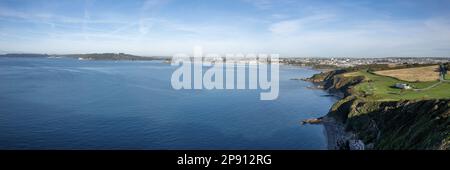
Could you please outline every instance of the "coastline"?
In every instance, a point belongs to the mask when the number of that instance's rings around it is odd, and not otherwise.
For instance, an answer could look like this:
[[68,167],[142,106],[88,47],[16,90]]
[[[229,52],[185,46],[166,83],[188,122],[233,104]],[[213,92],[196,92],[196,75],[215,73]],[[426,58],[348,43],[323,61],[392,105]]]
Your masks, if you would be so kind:
[[[346,131],[343,123],[337,121],[336,119],[329,115],[331,110],[331,106],[330,109],[322,118],[321,124],[324,126],[324,132],[326,137],[327,143],[327,150],[363,150],[366,148],[364,143],[355,136],[357,135],[350,131]],[[317,82],[311,81],[307,78],[301,80],[312,83],[313,85],[312,89],[318,90],[322,90],[328,93],[328,95],[338,98],[338,100],[333,105],[339,101],[345,98],[345,94],[340,91],[331,91],[324,89],[324,87]],[[323,74],[324,70],[316,69],[309,67],[311,69],[319,72]]]
[[[322,126],[323,124],[324,129],[323,133],[325,133],[325,135],[327,142],[327,150],[339,150],[343,147],[339,145],[339,141],[345,141],[342,139],[349,139],[351,135],[352,137],[353,135],[349,132],[345,132],[345,128],[343,124],[338,122],[333,118],[328,115],[329,111],[322,117],[321,122]],[[299,79],[300,78],[294,80],[300,80],[308,82],[309,82],[313,85],[308,89],[313,90],[322,90],[326,92],[330,97],[334,97],[339,98],[339,100],[343,98],[344,96],[340,94],[332,93],[326,90],[317,83],[307,80],[310,78],[303,78]],[[328,70],[317,69],[311,68],[313,67],[307,67],[301,66],[299,67],[305,68],[316,71],[319,73],[323,72]]]
[[450,99],[446,98],[422,98],[402,100],[368,100],[363,96],[359,96],[350,89],[354,86],[362,82],[358,76],[353,79],[340,77],[335,76],[342,73],[332,72],[317,75],[305,80],[312,83],[316,86],[323,86],[322,90],[334,95],[341,93],[345,97],[335,103],[330,109],[325,117],[323,122],[325,134],[327,138],[328,149],[333,150],[365,150],[378,149],[382,150],[387,149],[429,149],[444,150],[449,148],[448,127],[448,116],[450,104]]

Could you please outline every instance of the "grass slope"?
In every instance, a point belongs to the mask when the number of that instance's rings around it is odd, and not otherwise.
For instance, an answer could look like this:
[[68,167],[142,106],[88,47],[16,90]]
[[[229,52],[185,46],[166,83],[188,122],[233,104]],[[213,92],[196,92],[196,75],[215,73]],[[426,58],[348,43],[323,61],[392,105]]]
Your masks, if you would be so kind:
[[370,100],[385,101],[410,100],[419,99],[437,99],[450,98],[450,82],[444,82],[432,88],[425,90],[421,91],[407,90],[398,89],[393,87],[396,83],[407,83],[415,88],[420,89],[428,87],[438,83],[438,81],[418,82],[409,82],[401,80],[391,77],[374,74],[366,71],[359,71],[357,72],[347,73],[342,76],[348,77],[357,76],[365,76],[365,81],[357,85],[353,89],[354,93],[359,96],[365,96],[363,97]]

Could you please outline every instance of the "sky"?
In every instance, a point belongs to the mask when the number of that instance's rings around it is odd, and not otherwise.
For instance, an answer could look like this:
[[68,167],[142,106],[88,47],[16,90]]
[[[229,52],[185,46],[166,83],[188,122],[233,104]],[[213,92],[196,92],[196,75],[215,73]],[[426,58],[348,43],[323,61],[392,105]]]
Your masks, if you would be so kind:
[[171,56],[177,53],[192,53],[194,46],[202,46],[205,53],[226,54],[247,53],[260,53],[279,54],[283,57],[374,57],[417,56],[450,57],[450,0],[242,0],[68,0],[0,0],[0,53],[44,53],[51,54],[120,52],[148,56]]

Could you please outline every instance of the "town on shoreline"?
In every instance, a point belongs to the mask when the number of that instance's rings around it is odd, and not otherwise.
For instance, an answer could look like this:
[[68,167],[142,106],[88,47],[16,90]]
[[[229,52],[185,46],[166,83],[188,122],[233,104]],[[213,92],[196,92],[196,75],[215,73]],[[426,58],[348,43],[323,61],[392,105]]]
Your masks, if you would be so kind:
[[[450,57],[286,57],[280,56],[279,63],[284,64],[303,66],[308,67],[312,67],[318,69],[330,69],[354,67],[358,66],[367,65],[388,65],[392,66],[399,65],[411,64],[420,65],[434,65],[436,64],[450,62]],[[39,57],[60,58],[64,57],[71,58],[82,60],[148,60],[166,60],[170,61],[172,57],[168,56],[144,56],[134,55],[123,53],[100,53],[78,54],[47,54],[25,53],[9,53],[5,54],[0,54],[0,57]],[[240,58],[236,58],[236,60],[241,60]]]

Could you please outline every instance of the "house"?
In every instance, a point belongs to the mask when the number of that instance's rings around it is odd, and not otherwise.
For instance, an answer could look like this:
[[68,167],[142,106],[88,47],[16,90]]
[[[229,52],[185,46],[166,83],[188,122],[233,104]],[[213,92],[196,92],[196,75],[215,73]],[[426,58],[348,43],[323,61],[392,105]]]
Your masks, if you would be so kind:
[[401,83],[396,83],[395,86],[396,88],[403,89],[412,89],[412,88],[409,84]]

